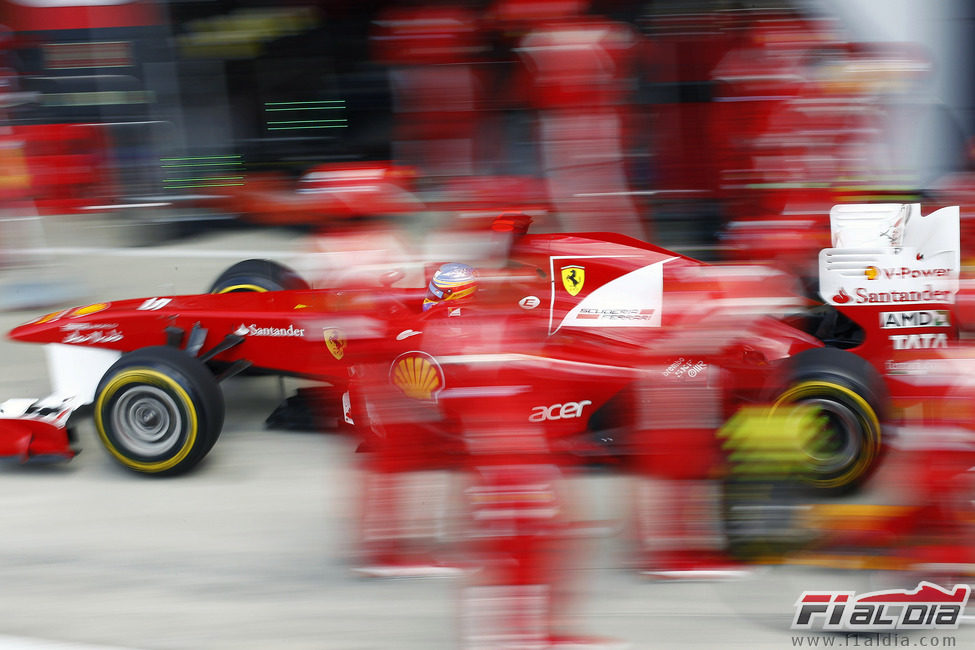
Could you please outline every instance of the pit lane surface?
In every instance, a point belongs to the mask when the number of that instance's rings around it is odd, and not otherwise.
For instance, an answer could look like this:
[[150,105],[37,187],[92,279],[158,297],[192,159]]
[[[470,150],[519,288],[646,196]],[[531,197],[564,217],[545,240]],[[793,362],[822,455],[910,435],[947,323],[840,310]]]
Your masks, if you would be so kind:
[[[89,421],[80,428],[83,453],[68,464],[0,467],[0,648],[126,648],[182,650],[215,649],[431,649],[456,647],[459,582],[453,579],[371,580],[354,577],[349,564],[350,523],[355,496],[354,442],[337,434],[266,431],[262,422],[282,397],[276,378],[239,378],[225,385],[227,417],[221,439],[199,469],[184,477],[152,480],[118,468],[101,448]],[[794,648],[788,625],[796,598],[803,589],[877,589],[884,579],[814,570],[773,572],[733,583],[664,583],[649,581],[626,569],[622,534],[628,485],[616,476],[592,475],[577,479],[585,518],[611,524],[595,531],[573,576],[583,588],[578,604],[577,630],[622,640],[634,648]],[[110,230],[80,231],[84,238],[52,236],[34,255],[46,278],[60,279],[75,295],[52,307],[0,313],[0,329],[6,330],[45,311],[107,299],[199,292],[230,262],[262,250],[281,260],[303,242],[298,236],[277,232],[227,232],[163,246],[118,249]],[[0,398],[47,395],[48,385],[41,347],[0,342]],[[955,637],[955,647],[974,647],[975,624],[936,637]],[[7,273],[9,291],[31,269]]]

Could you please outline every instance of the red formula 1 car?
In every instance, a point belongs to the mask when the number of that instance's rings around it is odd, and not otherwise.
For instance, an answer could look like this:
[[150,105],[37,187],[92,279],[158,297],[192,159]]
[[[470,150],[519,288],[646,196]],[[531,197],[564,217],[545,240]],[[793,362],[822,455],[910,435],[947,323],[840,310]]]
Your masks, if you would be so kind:
[[247,260],[228,269],[205,295],[149,297],[95,304],[48,314],[11,331],[11,339],[47,345],[55,394],[46,399],[5,401],[0,412],[0,454],[27,459],[37,456],[73,457],[71,418],[91,407],[99,437],[111,454],[127,468],[147,474],[173,474],[190,469],[207,454],[220,434],[224,410],[220,382],[242,371],[260,371],[320,380],[344,390],[345,418],[367,436],[373,414],[359,391],[370,372],[403,398],[442,409],[441,427],[455,421],[451,410],[490,407],[491,417],[507,425],[536,427],[567,451],[582,451],[593,435],[616,442],[614,452],[625,451],[630,434],[667,415],[667,405],[646,402],[648,385],[708,396],[700,411],[717,425],[743,402],[812,403],[821,410],[828,441],[808,451],[811,481],[825,488],[851,487],[867,475],[881,451],[883,422],[893,416],[889,405],[917,392],[917,384],[901,381],[916,359],[958,339],[958,210],[952,207],[922,217],[917,205],[839,206],[832,213],[838,247],[821,252],[822,304],[811,308],[791,291],[788,277],[761,269],[712,266],[631,238],[610,234],[528,234],[525,220],[499,218],[493,234],[511,237],[505,261],[480,271],[475,302],[462,308],[444,305],[423,312],[424,288],[397,288],[396,274],[383,275],[374,285],[312,290],[291,271],[270,261]]

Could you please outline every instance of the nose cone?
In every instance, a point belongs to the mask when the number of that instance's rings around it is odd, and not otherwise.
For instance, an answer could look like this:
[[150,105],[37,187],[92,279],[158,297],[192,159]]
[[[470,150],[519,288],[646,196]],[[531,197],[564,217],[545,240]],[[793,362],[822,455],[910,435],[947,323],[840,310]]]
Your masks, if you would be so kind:
[[14,328],[7,334],[8,338],[18,341],[44,343],[61,342],[64,337],[65,325],[71,323],[78,325],[88,322],[90,318],[98,319],[102,317],[102,313],[110,308],[111,303],[96,303],[86,306],[71,308],[46,314]]
[[49,313],[14,328],[7,334],[8,338],[16,341],[39,342],[44,340],[45,336],[49,336],[51,332],[57,331],[61,319],[68,314],[72,310],[64,310],[62,311]]

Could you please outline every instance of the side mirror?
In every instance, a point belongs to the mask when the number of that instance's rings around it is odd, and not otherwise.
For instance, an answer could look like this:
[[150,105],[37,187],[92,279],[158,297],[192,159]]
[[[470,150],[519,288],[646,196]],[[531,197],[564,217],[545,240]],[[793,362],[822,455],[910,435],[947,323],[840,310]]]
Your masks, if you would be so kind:
[[379,279],[380,283],[383,287],[389,287],[400,280],[405,276],[405,272],[398,269],[397,270],[389,271],[382,274]]

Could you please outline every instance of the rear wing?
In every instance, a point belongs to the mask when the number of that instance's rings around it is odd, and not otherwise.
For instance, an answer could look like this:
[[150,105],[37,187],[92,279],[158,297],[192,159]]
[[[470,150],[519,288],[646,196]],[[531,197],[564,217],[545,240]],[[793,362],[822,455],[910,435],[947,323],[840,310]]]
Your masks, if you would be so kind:
[[923,304],[952,304],[959,287],[960,257],[959,210],[957,206],[942,208],[925,216],[921,215],[919,204],[881,204],[877,205],[840,205],[832,208],[830,218],[833,247],[821,250],[819,258],[820,295],[826,303],[851,307],[887,304],[892,307]]
[[819,288],[822,301],[834,306],[864,329],[868,357],[880,358],[888,351],[947,347],[949,340],[957,339],[957,323],[953,323],[952,310],[959,288],[960,262],[959,210],[957,206],[943,208],[922,216],[919,204],[876,204],[872,205],[841,205],[831,208],[830,221],[833,247],[821,250],[819,257]]

